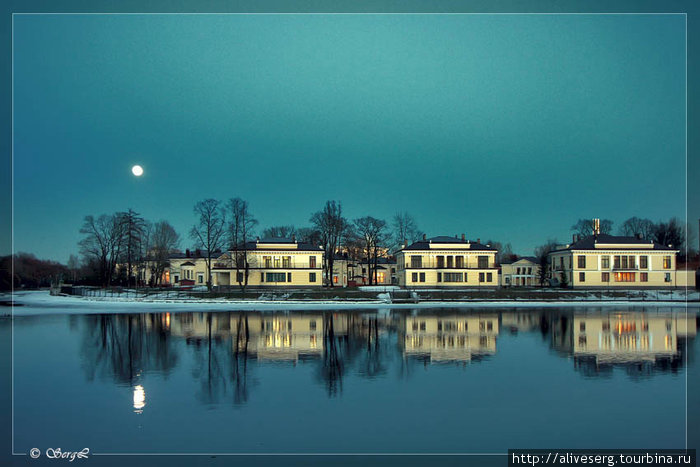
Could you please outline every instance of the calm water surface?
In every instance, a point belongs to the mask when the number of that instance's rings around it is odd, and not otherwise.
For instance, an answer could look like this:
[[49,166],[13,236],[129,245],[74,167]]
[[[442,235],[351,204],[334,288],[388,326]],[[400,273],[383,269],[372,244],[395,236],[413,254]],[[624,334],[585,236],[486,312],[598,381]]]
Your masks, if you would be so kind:
[[498,452],[517,447],[619,448],[682,447],[685,439],[685,358],[694,366],[696,323],[695,313],[686,327],[684,310],[647,308],[631,311],[590,309],[584,311],[495,309],[441,310],[385,310],[374,312],[246,312],[16,316],[14,326],[15,451],[24,452],[35,446],[90,447],[92,452]]

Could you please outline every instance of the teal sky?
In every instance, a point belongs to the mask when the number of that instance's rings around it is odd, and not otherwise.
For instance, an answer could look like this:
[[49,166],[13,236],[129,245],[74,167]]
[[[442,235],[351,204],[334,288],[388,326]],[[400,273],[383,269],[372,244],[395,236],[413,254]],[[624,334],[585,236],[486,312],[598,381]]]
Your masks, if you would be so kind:
[[[371,215],[389,220],[396,211],[408,210],[429,235],[466,233],[468,237],[510,242],[517,253],[527,255],[548,238],[570,239],[569,227],[580,217],[611,218],[618,224],[632,215],[656,220],[685,216],[685,17],[681,15],[15,15],[14,20],[14,249],[62,261],[76,251],[83,216],[133,208],[150,220],[168,219],[183,236],[182,248],[191,245],[187,233],[194,221],[192,206],[202,198],[246,198],[262,226],[281,224],[307,225],[309,216],[328,199],[340,199],[349,218]],[[136,162],[147,172],[138,180],[129,171]]]

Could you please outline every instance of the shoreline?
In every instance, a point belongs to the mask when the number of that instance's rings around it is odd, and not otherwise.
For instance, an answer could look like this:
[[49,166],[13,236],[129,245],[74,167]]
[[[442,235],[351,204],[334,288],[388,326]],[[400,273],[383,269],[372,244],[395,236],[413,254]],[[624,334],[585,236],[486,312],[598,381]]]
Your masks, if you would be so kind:
[[46,290],[0,295],[0,301],[5,302],[0,311],[0,315],[11,316],[29,316],[63,314],[89,314],[153,312],[255,311],[318,310],[423,309],[436,308],[521,308],[525,309],[540,308],[564,308],[659,307],[690,310],[696,314],[700,309],[700,301],[672,300],[583,300],[579,299],[561,300],[505,300],[501,299],[449,300],[425,300],[414,303],[397,303],[384,299],[350,300],[346,299],[328,300],[299,299],[275,300],[206,299],[198,298],[176,299],[151,299],[61,296],[50,295]]

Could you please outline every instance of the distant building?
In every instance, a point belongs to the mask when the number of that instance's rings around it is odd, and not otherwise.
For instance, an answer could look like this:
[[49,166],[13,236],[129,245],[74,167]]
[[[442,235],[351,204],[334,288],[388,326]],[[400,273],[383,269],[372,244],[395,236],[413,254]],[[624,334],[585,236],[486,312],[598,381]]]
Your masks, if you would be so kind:
[[576,288],[595,287],[625,288],[634,287],[672,287],[685,285],[685,275],[682,279],[684,284],[679,283],[676,267],[676,256],[679,250],[672,247],[634,237],[616,236],[605,234],[595,234],[579,239],[574,237],[574,242],[554,251],[549,254],[551,277],[561,283],[564,279],[570,287]]
[[374,271],[374,261],[371,265],[366,258],[356,263],[353,268],[353,280],[356,285],[369,285],[369,275],[370,265],[373,271],[373,276],[372,285],[395,285],[398,283],[397,270],[397,264],[395,259],[382,257],[377,259],[377,267]]
[[[322,287],[323,281],[323,251],[321,247],[306,243],[297,242],[295,238],[265,238],[248,242],[239,249],[239,253],[245,251],[247,255],[248,269],[248,285],[258,287],[279,287],[312,286]],[[212,268],[212,274],[215,279],[215,284],[221,286],[236,286],[245,278],[243,269],[237,271],[233,259],[234,252],[230,252],[225,256],[217,259]]]
[[482,245],[479,240],[475,242],[467,240],[463,234],[461,239],[454,237],[440,236],[427,239],[424,235],[423,240],[406,246],[396,253],[398,285],[409,287],[443,287],[447,288],[462,287],[497,287],[499,283],[496,261],[497,250],[489,245]]
[[[202,286],[206,286],[208,278],[206,262],[207,250],[188,250],[183,253],[176,253],[172,255],[169,260],[170,265],[166,269],[164,273],[163,284],[169,284],[175,287]],[[212,254],[212,264],[216,258],[223,254],[219,251]]]
[[539,276],[540,266],[536,258],[532,257],[524,257],[512,262],[502,262],[500,274],[501,282],[501,286],[506,287],[530,287],[539,285]]

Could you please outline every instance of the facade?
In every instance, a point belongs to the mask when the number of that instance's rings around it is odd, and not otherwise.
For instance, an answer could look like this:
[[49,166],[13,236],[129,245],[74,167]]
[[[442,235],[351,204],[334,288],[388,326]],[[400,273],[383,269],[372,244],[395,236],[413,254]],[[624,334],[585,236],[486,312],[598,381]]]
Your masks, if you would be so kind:
[[[310,286],[321,287],[323,283],[323,251],[321,247],[305,243],[299,243],[295,239],[279,238],[267,238],[248,242],[237,251],[240,256],[243,251],[247,255],[248,269],[248,286],[259,287],[285,287]],[[229,252],[216,260],[212,266],[213,283],[218,286],[236,286],[245,279],[243,268],[237,271],[233,259],[234,252]]]
[[[377,266],[376,271],[373,271],[374,279],[373,277],[372,285],[395,285],[398,283],[397,274],[397,265],[396,260],[389,258],[377,258]],[[356,285],[369,285],[369,273],[370,265],[366,258],[354,264],[353,269],[353,280]]]
[[524,257],[511,263],[501,263],[500,279],[502,287],[531,287],[539,285],[539,276],[540,266],[535,257]]
[[[185,253],[177,253],[171,256],[169,260],[170,265],[165,269],[162,283],[175,287],[202,286],[206,286],[208,278],[206,262],[206,251],[197,250],[191,251],[187,249]],[[212,261],[222,254],[221,252],[215,252],[212,257]]]
[[422,240],[405,247],[396,253],[398,285],[406,287],[442,287],[446,288],[465,287],[497,287],[499,283],[496,261],[497,250],[489,245],[468,241],[463,234],[461,239],[444,236],[435,237],[428,239],[424,236]]
[[561,283],[564,279],[570,287],[577,288],[593,287],[598,288],[615,288],[648,287],[652,288],[675,287],[680,285],[676,267],[676,256],[679,251],[671,247],[633,237],[615,236],[604,234],[597,234],[580,239],[574,238],[574,243],[549,253],[549,263],[551,277]]

